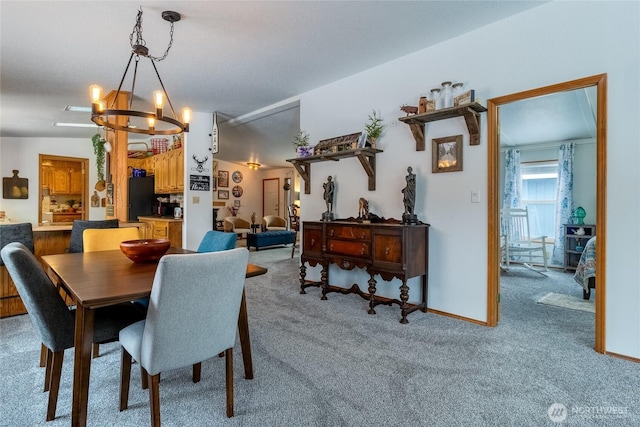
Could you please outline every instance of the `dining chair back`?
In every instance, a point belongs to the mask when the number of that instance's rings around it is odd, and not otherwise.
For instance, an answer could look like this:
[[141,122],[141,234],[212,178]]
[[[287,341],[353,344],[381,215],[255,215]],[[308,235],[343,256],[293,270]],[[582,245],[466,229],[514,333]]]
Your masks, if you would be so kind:
[[[120,402],[120,411],[127,409],[131,362],[132,358],[139,362],[148,375],[150,395],[151,421],[153,426],[160,426],[159,389],[159,377],[161,372],[194,365],[225,352],[227,417],[233,416],[233,362],[232,351],[236,337],[238,319],[249,253],[244,247],[230,250],[206,253],[165,255],[159,262],[155,275],[146,319],[123,329],[119,334],[122,347],[122,360]],[[194,369],[193,381],[198,382],[200,378]]]
[[119,219],[114,219],[112,220],[77,220],[73,221],[70,238],[70,244],[67,252],[71,253],[84,252],[83,241],[83,230],[90,229],[119,228]]
[[[23,244],[30,251],[34,254],[34,238],[31,223],[20,223],[18,224],[12,224],[0,225],[0,249],[12,242],[18,242]],[[0,266],[5,264],[0,258]]]
[[196,252],[202,253],[207,252],[216,252],[218,251],[234,249],[236,245],[237,237],[236,233],[228,233],[214,230],[210,230],[205,234]]
[[[0,256],[13,280],[30,317],[31,321],[41,340],[48,350],[44,390],[49,392],[46,421],[54,420],[64,354],[64,350],[74,346],[75,313],[67,307],[64,301],[36,258],[23,244],[15,242],[7,245],[0,251]],[[94,342],[105,342],[117,340],[120,329],[143,318],[144,314],[140,312],[131,304],[119,304],[119,305],[97,309],[95,315],[95,325]]]
[[140,230],[136,227],[125,227],[121,228],[89,229],[83,231],[83,240],[84,252],[90,252],[112,250],[120,249],[120,243],[129,240],[136,240],[140,239]]

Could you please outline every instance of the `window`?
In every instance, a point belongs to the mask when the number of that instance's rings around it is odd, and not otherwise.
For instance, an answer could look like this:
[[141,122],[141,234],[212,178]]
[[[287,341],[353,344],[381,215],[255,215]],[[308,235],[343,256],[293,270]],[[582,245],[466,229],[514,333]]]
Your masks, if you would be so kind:
[[523,207],[525,206],[529,209],[530,231],[533,236],[545,235],[551,242],[554,236],[556,204],[558,179],[558,167],[557,160],[549,161],[520,163],[520,170],[522,186],[521,203]]

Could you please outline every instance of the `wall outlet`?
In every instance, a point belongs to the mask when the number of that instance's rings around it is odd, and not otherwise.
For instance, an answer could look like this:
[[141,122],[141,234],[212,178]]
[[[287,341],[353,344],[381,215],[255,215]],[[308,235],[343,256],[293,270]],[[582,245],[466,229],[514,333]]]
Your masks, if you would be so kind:
[[192,201],[193,204],[199,204],[200,200],[199,196],[193,196]]
[[472,190],[471,193],[471,203],[479,203],[479,192],[476,190]]

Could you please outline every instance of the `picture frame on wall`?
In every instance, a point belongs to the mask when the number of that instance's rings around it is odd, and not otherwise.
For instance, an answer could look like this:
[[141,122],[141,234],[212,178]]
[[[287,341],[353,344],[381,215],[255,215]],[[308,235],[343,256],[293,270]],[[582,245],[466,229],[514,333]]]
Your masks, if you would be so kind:
[[234,200],[234,207],[238,207],[237,208],[241,207],[241,203],[240,200],[236,200],[238,199]]
[[218,199],[224,200],[228,200],[229,198],[229,191],[227,190],[218,190]]
[[456,135],[440,138],[436,138],[432,139],[432,173],[448,172],[463,171],[463,152],[462,148],[463,142],[463,135]]
[[229,187],[229,171],[219,171],[218,174],[218,187],[226,188]]

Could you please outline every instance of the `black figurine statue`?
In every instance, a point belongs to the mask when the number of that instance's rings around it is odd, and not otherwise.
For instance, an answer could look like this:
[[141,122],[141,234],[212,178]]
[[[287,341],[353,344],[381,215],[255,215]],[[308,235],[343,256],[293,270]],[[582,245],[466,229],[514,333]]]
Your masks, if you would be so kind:
[[323,184],[324,192],[324,198],[326,205],[327,210],[322,214],[322,221],[329,221],[334,220],[333,207],[334,196],[334,192],[335,186],[331,176],[328,176],[327,181]]
[[402,214],[403,223],[410,224],[414,224],[418,223],[417,217],[414,212],[415,205],[416,183],[416,175],[412,171],[412,167],[407,167],[406,186],[402,191],[403,195],[404,211],[403,216]]

